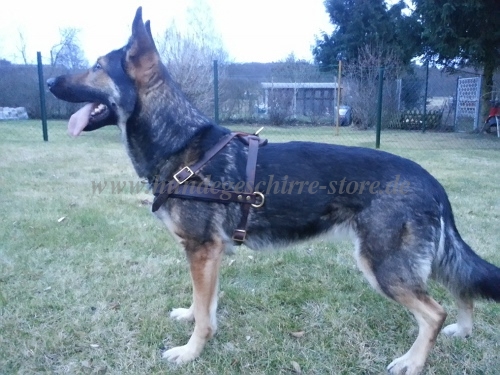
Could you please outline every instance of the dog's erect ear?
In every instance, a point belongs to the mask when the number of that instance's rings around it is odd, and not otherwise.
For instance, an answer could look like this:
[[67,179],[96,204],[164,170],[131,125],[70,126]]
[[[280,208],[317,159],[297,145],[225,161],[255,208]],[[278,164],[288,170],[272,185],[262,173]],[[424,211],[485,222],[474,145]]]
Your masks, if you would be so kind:
[[145,23],[145,27],[148,34],[150,38],[153,42],[154,45],[154,40],[152,35],[150,22],[148,19]]
[[138,7],[132,26],[132,34],[126,47],[127,70],[134,80],[139,83],[146,83],[150,81],[151,75],[157,72],[156,68],[160,62],[160,58],[152,37],[149,21],[145,24],[142,19],[142,7]]
[[157,53],[156,46],[155,46],[151,32],[149,20],[145,24],[142,19],[142,7],[139,7],[136,12],[136,14],[132,26],[132,34],[129,40],[128,49],[128,53],[130,57],[140,56],[141,55],[149,52],[153,52]]

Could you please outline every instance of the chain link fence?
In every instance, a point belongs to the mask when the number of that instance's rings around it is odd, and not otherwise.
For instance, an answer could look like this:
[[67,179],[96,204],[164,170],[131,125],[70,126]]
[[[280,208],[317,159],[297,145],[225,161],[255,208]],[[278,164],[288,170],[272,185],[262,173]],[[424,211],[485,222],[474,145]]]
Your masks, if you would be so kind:
[[[43,140],[42,120],[42,112],[39,83],[38,65],[16,65],[0,59],[0,133],[3,139],[17,141],[21,139],[26,140]],[[57,99],[47,91],[45,97],[45,108],[49,119],[56,120],[67,120],[81,105],[61,101]],[[59,66],[43,66],[43,77],[47,78],[67,73],[69,71]],[[57,126],[61,127],[63,123],[57,123]],[[42,87],[46,87],[45,82]]]
[[[36,65],[16,65],[0,61],[0,107],[7,107],[11,108],[24,107],[30,119],[41,119],[41,110],[39,86],[38,70]],[[57,99],[47,91],[46,100],[46,108],[49,118],[54,119],[67,119],[79,106],[75,104],[64,102]],[[69,71],[59,66],[43,66],[43,74],[45,79],[59,75],[68,73]]]
[[[218,76],[214,79],[214,65],[211,61],[202,70],[204,74],[191,81],[184,73],[181,87],[202,111],[212,118],[216,117],[215,103],[218,103],[217,121],[231,128],[250,132],[265,125],[263,136],[272,141],[305,140],[371,147],[375,147],[378,119],[380,114],[380,145],[384,149],[411,148],[444,149],[457,148],[485,148],[500,149],[500,140],[495,129],[483,127],[485,119],[481,112],[479,96],[480,76],[471,71],[451,75],[434,68],[418,66],[409,74],[397,66],[384,66],[382,82],[380,66],[367,64],[354,66],[344,65],[339,76],[337,68],[325,73],[307,62],[295,61],[275,63],[218,64]],[[0,62],[0,107],[25,107],[30,119],[40,118],[41,110],[36,66],[14,65]],[[66,119],[80,106],[58,100],[47,92],[46,104],[49,120]],[[9,127],[25,126],[24,136],[41,139],[41,125],[32,121],[26,122],[0,121],[0,129],[5,137],[9,137]],[[66,73],[65,69],[44,66],[44,78]],[[491,99],[500,99],[500,83],[497,77]],[[49,126],[59,126],[64,123],[51,121]],[[213,94],[218,92],[218,101]],[[380,100],[382,105],[379,113]]]
[[[337,73],[324,73],[309,64],[290,66],[283,62],[271,65],[247,64],[228,67],[225,72],[223,88],[220,99],[220,122],[231,125],[238,125],[242,128],[263,125],[268,126],[264,134],[274,141],[285,141],[291,139],[300,139],[374,147],[376,138],[378,107],[382,101],[380,117],[381,148],[500,148],[500,140],[496,136],[496,132],[482,132],[483,119],[480,110],[480,75],[463,71],[458,74],[447,74],[435,68],[416,67],[412,73],[404,72],[397,66],[383,67],[383,82],[380,82],[380,66],[346,66],[339,80]],[[340,114],[337,120],[337,102]],[[495,87],[500,87],[497,79]]]

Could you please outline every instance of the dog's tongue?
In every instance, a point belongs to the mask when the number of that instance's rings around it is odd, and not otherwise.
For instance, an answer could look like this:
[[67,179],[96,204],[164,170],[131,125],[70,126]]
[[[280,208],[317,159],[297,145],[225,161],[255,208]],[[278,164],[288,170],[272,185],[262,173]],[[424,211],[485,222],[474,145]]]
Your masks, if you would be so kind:
[[88,125],[91,112],[94,108],[94,103],[88,103],[83,107],[72,115],[69,120],[68,125],[68,132],[71,136],[76,137],[82,132],[84,128]]

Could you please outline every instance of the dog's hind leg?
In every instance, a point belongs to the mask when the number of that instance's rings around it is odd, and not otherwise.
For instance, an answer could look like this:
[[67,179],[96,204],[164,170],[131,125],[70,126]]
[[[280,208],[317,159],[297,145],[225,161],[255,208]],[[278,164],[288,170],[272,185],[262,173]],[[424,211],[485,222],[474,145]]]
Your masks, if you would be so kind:
[[162,357],[179,364],[187,362],[192,360],[199,356],[207,341],[215,334],[217,327],[216,316],[217,302],[218,276],[220,265],[224,250],[224,243],[219,239],[201,244],[190,240],[185,240],[184,243],[190,266],[191,275],[193,284],[193,301],[192,306],[188,309],[183,309],[182,312],[188,316],[191,310],[195,321],[195,325],[194,330],[187,344],[183,346],[175,347],[164,352]]
[[394,296],[396,300],[407,307],[417,320],[419,330],[417,338],[408,352],[402,356],[394,360],[387,368],[390,374],[395,374],[416,375],[420,373],[424,366],[429,353],[433,346],[437,336],[446,317],[446,313],[442,307],[433,299],[425,293],[420,293],[416,294],[412,293],[411,294]]
[[445,334],[449,336],[458,337],[464,338],[470,336],[472,332],[473,320],[473,299],[465,299],[457,297],[456,302],[457,300],[458,312],[457,323],[451,324],[445,327],[442,331]]
[[[438,334],[446,317],[446,313],[442,307],[426,293],[426,282],[431,270],[430,263],[426,256],[426,247],[407,243],[405,247],[392,251],[378,251],[373,248],[373,241],[368,245],[356,242],[356,255],[358,266],[373,287],[382,294],[394,300],[407,307],[414,316],[417,321],[419,329],[418,335],[414,343],[407,353],[393,361],[387,368],[389,373],[395,375],[415,375],[420,373],[424,366],[428,355],[434,344]],[[417,249],[413,252],[410,248]]]
[[[409,250],[407,248],[380,254],[386,255],[385,259],[378,259],[376,268],[372,268],[380,291],[390,298],[407,307],[417,320],[419,330],[417,338],[407,353],[391,362],[387,368],[390,374],[418,375],[424,367],[428,355],[434,344],[437,336],[446,318],[446,312],[438,303],[427,294],[426,287],[426,282],[430,272],[430,265],[425,256],[425,249],[419,255],[417,250],[412,254],[404,254]],[[365,263],[369,262],[365,257]],[[363,258],[362,252],[359,257]]]

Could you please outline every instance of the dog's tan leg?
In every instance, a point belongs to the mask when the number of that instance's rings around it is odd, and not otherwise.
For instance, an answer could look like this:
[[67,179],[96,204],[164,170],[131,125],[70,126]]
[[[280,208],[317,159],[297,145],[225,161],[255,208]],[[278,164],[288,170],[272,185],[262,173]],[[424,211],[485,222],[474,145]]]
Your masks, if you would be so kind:
[[408,352],[401,357],[394,360],[387,368],[390,374],[394,374],[416,375],[420,373],[426,361],[427,357],[435,342],[437,336],[446,317],[446,312],[437,302],[426,294],[415,296],[394,297],[397,301],[408,307],[416,319],[419,327],[419,332],[416,340]]
[[445,327],[442,331],[445,334],[449,336],[458,337],[464,338],[470,336],[472,332],[473,320],[473,300],[469,299],[465,299],[457,298],[458,314],[457,323],[451,324]]
[[215,333],[217,328],[216,315],[217,301],[218,275],[221,261],[224,249],[224,244],[218,240],[202,244],[191,243],[190,241],[185,241],[185,246],[190,266],[191,274],[193,285],[193,305],[188,309],[182,309],[180,312],[186,317],[190,317],[191,313],[195,321],[195,328],[187,344],[183,346],[173,348],[163,353],[163,357],[171,361],[179,364],[187,362],[192,360],[199,356],[206,343]]

